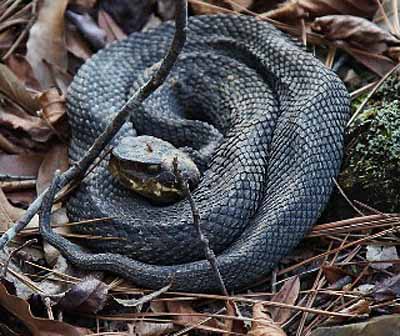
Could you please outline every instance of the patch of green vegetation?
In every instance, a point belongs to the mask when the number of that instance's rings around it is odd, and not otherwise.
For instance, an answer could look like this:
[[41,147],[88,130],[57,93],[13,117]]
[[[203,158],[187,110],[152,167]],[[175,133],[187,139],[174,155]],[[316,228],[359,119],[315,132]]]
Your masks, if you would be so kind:
[[376,94],[370,103],[368,109],[357,117],[354,123],[348,131],[350,140],[346,150],[344,167],[340,177],[340,183],[352,198],[362,201],[382,211],[400,211],[400,205],[400,101],[396,99],[400,97],[400,83],[399,76],[392,76]]

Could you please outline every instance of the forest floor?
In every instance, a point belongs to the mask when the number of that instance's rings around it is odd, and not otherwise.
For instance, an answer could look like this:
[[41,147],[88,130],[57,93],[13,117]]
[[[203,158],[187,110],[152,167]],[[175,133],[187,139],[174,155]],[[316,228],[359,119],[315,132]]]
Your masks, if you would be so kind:
[[[239,293],[217,295],[173,292],[166,287],[154,292],[136,287],[111,274],[82,272],[72,268],[57,251],[42,241],[38,231],[38,215],[34,216],[30,223],[11,240],[0,257],[0,333],[7,335],[181,335],[191,332],[257,336],[360,335],[394,335],[393,331],[400,328],[400,259],[398,255],[399,235],[400,137],[399,104],[400,6],[397,0],[309,0],[287,1],[237,0],[189,0],[189,15],[224,13],[253,16],[270,23],[298,39],[328,67],[337,73],[347,86],[352,100],[352,116],[347,125],[344,164],[333,195],[325,212],[301,245],[266,278]],[[64,171],[69,167],[68,154],[69,134],[65,103],[68,87],[79,67],[97,51],[135,31],[143,31],[174,18],[176,0],[131,1],[125,0],[0,0],[0,230],[5,233],[23,216],[36,197],[49,187],[56,170]],[[53,206],[52,222],[65,237],[74,238],[74,233],[67,231],[68,219],[62,201]]]

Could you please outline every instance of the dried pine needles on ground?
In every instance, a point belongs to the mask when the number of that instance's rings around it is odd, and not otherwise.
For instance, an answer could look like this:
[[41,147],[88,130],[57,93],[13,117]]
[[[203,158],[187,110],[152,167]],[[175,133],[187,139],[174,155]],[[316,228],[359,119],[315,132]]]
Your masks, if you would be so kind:
[[[399,134],[398,121],[398,76],[400,36],[399,5],[396,0],[375,1],[309,0],[264,2],[256,0],[189,0],[190,15],[225,13],[255,16],[272,24],[301,40],[307,48],[341,76],[351,93],[354,113],[349,123],[345,162],[330,204],[318,224],[293,254],[284,260],[269,277],[238,293],[216,295],[172,292],[168,286],[155,291],[132,287],[117,278],[96,273],[72,272],[67,262],[53,249],[39,239],[36,214],[22,232],[17,230],[1,256],[2,276],[0,291],[1,330],[10,334],[57,335],[181,335],[193,332],[240,335],[321,335],[329,331],[333,336],[341,325],[340,335],[354,335],[353,323],[363,323],[364,334],[378,325],[382,333],[399,326],[394,314],[400,313],[400,259],[398,255],[399,204],[397,199]],[[16,221],[27,214],[25,209],[50,185],[55,170],[66,171],[68,167],[67,146],[69,138],[64,99],[67,87],[80,65],[98,50],[134,31],[147,29],[173,17],[176,2],[172,0],[132,1],[84,0],[41,1],[1,0],[0,5],[0,173],[0,218],[3,232],[11,229]],[[57,231],[67,237],[96,239],[100,237],[81,237],[69,232],[69,227],[78,224],[68,222],[62,203],[58,202],[53,209],[52,223],[57,226]],[[68,197],[69,190],[63,190],[58,200]],[[83,223],[89,225],[106,217]]]

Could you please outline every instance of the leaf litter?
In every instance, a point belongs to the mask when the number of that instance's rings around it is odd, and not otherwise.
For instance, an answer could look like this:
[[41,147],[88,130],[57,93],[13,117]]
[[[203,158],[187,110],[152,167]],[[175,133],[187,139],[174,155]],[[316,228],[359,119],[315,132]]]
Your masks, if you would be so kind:
[[[175,293],[166,288],[154,291],[133,287],[110,275],[104,278],[80,274],[70,268],[52,269],[25,256],[19,269],[14,267],[10,272],[13,283],[22,283],[31,289],[33,298],[39,294],[44,300],[27,300],[10,293],[0,284],[0,308],[6,317],[0,320],[0,326],[14,332],[28,331],[35,335],[85,335],[90,333],[117,332],[129,335],[179,335],[192,332],[279,336],[288,335],[310,335],[323,325],[326,332],[334,324],[363,322],[364,329],[377,324],[374,319],[364,321],[367,316],[398,313],[400,263],[397,252],[399,215],[378,211],[367,205],[359,205],[337,193],[342,201],[339,214],[328,210],[297,251],[283,261],[272,275],[239,294],[229,296],[194,293]],[[0,181],[0,217],[3,231],[13,224],[23,213],[36,194],[47,187],[56,169],[66,169],[68,136],[65,109],[66,88],[79,67],[99,49],[149,24],[154,25],[171,16],[173,5],[167,0],[155,0],[134,7],[136,2],[114,1],[112,6],[107,0],[19,1],[1,0],[0,5],[0,122],[0,175],[20,178],[15,181]],[[353,80],[346,83],[351,91],[369,90],[398,63],[400,27],[397,1],[318,0],[278,1],[266,2],[259,0],[190,0],[192,15],[223,13],[256,16],[299,38],[344,79],[351,73]],[[20,234],[16,247],[38,234],[34,224]],[[70,288],[56,293],[47,285],[49,281]],[[123,11],[141,17],[135,24]],[[23,263],[35,270],[24,277]],[[40,241],[33,248],[44,251]],[[61,317],[65,322],[53,320],[56,316]],[[111,297],[118,299],[117,309]],[[68,220],[63,213],[61,222]]]

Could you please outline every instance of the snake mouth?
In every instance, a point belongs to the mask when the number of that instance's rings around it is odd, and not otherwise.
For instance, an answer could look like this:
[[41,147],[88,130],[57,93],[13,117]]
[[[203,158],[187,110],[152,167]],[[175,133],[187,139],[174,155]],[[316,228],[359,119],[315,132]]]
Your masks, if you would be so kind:
[[147,167],[150,171],[146,172],[146,167],[142,167],[142,165],[129,162],[124,162],[115,157],[111,157],[109,164],[109,170],[114,177],[126,188],[158,204],[166,204],[173,203],[182,198],[183,194],[176,182],[174,177],[174,182],[163,180],[160,174],[154,175],[150,172],[155,169],[154,165]]
[[112,151],[108,167],[111,174],[126,188],[136,193],[157,204],[170,204],[176,202],[184,197],[184,193],[179,186],[174,169],[173,161],[177,160],[178,168],[187,181],[192,190],[197,185],[200,179],[200,174],[196,166],[190,158],[167,142],[160,139],[149,136],[140,136],[138,137],[129,137],[125,139],[116,147]]

